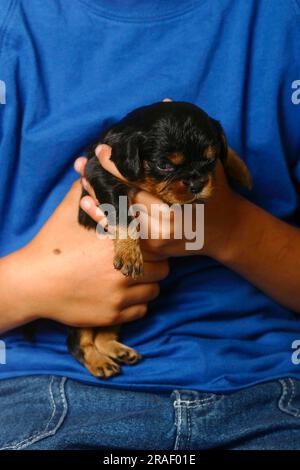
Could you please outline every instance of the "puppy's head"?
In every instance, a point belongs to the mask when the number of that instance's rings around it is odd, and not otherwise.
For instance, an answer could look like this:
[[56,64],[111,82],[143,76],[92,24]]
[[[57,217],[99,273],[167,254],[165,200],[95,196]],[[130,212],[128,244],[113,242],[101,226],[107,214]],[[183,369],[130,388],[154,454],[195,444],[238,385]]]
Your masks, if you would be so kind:
[[212,194],[214,170],[218,159],[225,160],[227,153],[227,147],[224,135],[220,124],[211,118],[199,108],[191,104],[182,102],[163,102],[137,109],[131,113],[102,136],[102,141],[112,147],[112,159],[121,173],[130,181],[133,186],[146,190],[159,197],[168,204],[178,203],[180,204],[203,201]]

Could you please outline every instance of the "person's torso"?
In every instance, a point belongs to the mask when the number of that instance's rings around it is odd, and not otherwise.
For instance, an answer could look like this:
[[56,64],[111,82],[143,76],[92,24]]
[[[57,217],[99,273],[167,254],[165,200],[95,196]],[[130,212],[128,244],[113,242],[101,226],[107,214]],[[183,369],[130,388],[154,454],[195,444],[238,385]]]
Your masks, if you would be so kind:
[[[249,197],[253,202],[289,223],[297,224],[300,138],[299,132],[300,108],[292,100],[293,82],[300,77],[299,41],[300,37],[300,6],[293,0],[256,1],[204,0],[188,2],[131,2],[131,11],[125,8],[126,3],[90,0],[34,0],[30,2],[5,0],[1,32],[0,79],[6,83],[6,104],[0,105],[1,126],[0,131],[1,170],[0,175],[0,248],[2,256],[19,248],[31,240],[59,203],[76,177],[73,167],[74,160],[87,145],[95,140],[102,130],[134,108],[170,97],[175,100],[194,102],[221,122],[230,144],[249,166],[254,179],[254,187]],[[300,334],[300,325],[295,314],[277,304],[245,280],[213,260],[199,256],[171,259],[171,275],[162,284],[161,296],[151,306],[148,316],[123,328],[123,340],[140,351],[145,359],[139,365],[124,368],[124,373],[108,382],[114,386],[161,389],[180,387],[214,391],[235,389],[287,373],[299,375],[299,368],[291,362],[291,344]],[[7,364],[0,366],[0,378],[27,373],[59,373],[81,380],[99,383],[68,355],[65,343],[65,328],[59,324],[46,323],[41,326],[35,345],[29,345],[17,330],[5,336],[7,347]]]

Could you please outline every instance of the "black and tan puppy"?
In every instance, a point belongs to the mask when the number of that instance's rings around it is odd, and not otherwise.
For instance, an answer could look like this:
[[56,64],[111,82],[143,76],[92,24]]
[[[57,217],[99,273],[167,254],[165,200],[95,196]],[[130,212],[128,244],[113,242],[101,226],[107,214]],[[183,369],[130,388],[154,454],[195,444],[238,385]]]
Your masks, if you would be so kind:
[[[251,177],[247,168],[237,155],[227,151],[226,139],[220,124],[195,105],[183,102],[162,102],[137,109],[102,134],[98,143],[90,149],[86,170],[86,178],[92,186],[99,201],[103,204],[112,204],[116,209],[115,246],[114,267],[119,270],[126,276],[139,277],[143,271],[143,259],[138,240],[131,238],[126,230],[133,218],[128,215],[125,224],[119,221],[119,196],[127,196],[129,204],[135,191],[143,189],[157,196],[167,204],[182,204],[204,202],[211,195],[214,184],[214,172],[217,161],[221,161],[228,176],[235,179],[240,185],[251,188]],[[124,345],[118,341],[119,329],[115,327],[109,328],[70,328],[68,339],[69,350],[92,374],[101,378],[107,378],[119,373],[121,363],[134,364],[141,358],[135,350]],[[99,142],[107,144],[112,148],[111,158],[120,172],[127,179],[128,184],[119,180],[101,167],[94,151]],[[88,228],[95,228],[97,224],[79,209],[79,223]],[[82,196],[87,194],[84,190]]]

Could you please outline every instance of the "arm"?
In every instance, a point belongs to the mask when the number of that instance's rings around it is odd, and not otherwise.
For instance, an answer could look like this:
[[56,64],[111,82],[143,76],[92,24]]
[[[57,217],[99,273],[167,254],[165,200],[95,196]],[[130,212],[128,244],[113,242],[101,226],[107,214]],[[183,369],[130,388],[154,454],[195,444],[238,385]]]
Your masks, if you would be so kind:
[[216,247],[211,249],[211,256],[242,276],[279,303],[300,314],[300,229],[291,226],[274,217],[245,199],[234,196],[234,219],[228,234],[227,246],[222,252]]
[[[205,244],[203,249],[197,253],[212,257],[248,280],[276,301],[300,314],[300,229],[295,228],[276,218],[237,194],[229,187],[221,164],[217,167],[216,178],[216,188],[213,196],[205,206]],[[166,256],[173,256],[194,255],[195,251],[185,251],[185,240],[147,240],[145,245],[147,249]],[[122,177],[114,165],[109,159],[110,149],[104,145],[97,149],[98,158],[104,167],[119,177]],[[137,194],[136,202],[150,207],[152,203],[159,203],[157,199],[142,191]],[[90,205],[88,209],[84,208],[85,201],[81,201],[82,206],[93,218],[97,219],[96,207],[92,198],[87,196]],[[80,161],[78,171],[85,162]]]
[[113,268],[113,241],[108,239],[98,239],[94,231],[88,231],[79,225],[77,221],[78,203],[81,191],[80,185],[76,183],[38,234],[26,247],[0,260],[0,333],[4,332],[38,318],[48,318],[71,326],[105,326],[134,320],[146,314],[148,302],[157,296],[159,292],[158,282],[168,274],[168,266],[166,261],[149,261],[145,263],[145,275],[139,282],[126,278]]
[[28,288],[30,284],[23,271],[25,264],[23,261],[23,252],[21,249],[20,251],[5,257],[0,260],[0,334],[9,329],[13,329],[26,323],[35,320],[36,318],[30,307],[32,301],[31,294],[31,289]]

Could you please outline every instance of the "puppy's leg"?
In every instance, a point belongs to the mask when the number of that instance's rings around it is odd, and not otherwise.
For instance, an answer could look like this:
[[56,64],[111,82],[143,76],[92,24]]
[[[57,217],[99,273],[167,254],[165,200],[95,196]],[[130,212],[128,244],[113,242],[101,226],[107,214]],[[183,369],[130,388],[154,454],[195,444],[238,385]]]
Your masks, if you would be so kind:
[[111,377],[120,373],[120,367],[119,363],[125,363],[129,365],[133,365],[141,359],[140,354],[135,350],[122,344],[118,341],[119,331],[119,327],[113,326],[105,328],[70,328],[68,338],[68,347],[71,354],[88,369],[91,374],[99,378],[106,379]]
[[139,277],[143,274],[143,258],[140,246],[139,240],[131,237],[130,231],[128,227],[117,225],[115,232],[115,241],[114,239],[115,250],[114,265],[115,269],[120,270],[124,276],[130,276],[135,279]]
[[[86,176],[93,188],[97,198],[101,203],[110,204],[115,208],[116,219],[113,221],[115,237],[114,239],[115,249],[114,267],[122,272],[126,276],[131,276],[136,279],[143,274],[143,260],[139,240],[134,238],[132,232],[129,227],[134,218],[128,214],[128,208],[126,204],[126,214],[120,214],[120,197],[127,196],[127,200],[131,205],[131,191],[128,186],[122,183],[111,175],[104,171],[96,157],[92,157],[87,163],[86,172]],[[80,208],[78,222],[88,228],[95,228],[97,224],[93,221]],[[87,194],[83,189],[82,196]],[[109,219],[107,224],[111,225]]]
[[123,344],[118,341],[119,331],[119,326],[111,326],[113,327],[97,329],[95,336],[94,344],[99,352],[106,355],[117,362],[125,363],[129,365],[133,365],[141,359],[141,355],[135,350]]
[[70,328],[68,338],[68,348],[70,353],[81,363],[88,369],[91,374],[99,378],[105,379],[114,376],[120,372],[120,366],[112,359],[103,352],[99,352],[94,343],[97,330],[92,328]]
[[[92,375],[105,379],[114,376],[120,372],[120,368],[119,363],[134,364],[142,357],[135,350],[124,345],[118,341],[119,328],[115,327],[108,328],[69,328],[68,345],[70,353],[90,371]],[[128,187],[121,183],[112,176],[103,170],[100,166],[97,158],[92,156],[87,165],[86,170],[86,175],[95,192],[97,199],[103,203],[108,203],[113,205],[116,211],[117,219],[116,218],[117,227],[115,232],[116,236],[114,241],[115,245],[115,252],[114,265],[116,269],[120,269],[124,275],[131,275],[136,278],[143,273],[143,260],[139,244],[139,241],[129,236],[128,225],[134,219],[128,216],[128,210],[126,213],[126,219],[127,225],[120,229],[119,196],[128,195]],[[87,228],[96,228],[96,223],[81,209],[79,209],[78,219],[79,223]],[[88,193],[83,189],[82,196]],[[122,231],[123,236],[119,236]]]
[[253,184],[252,177],[249,170],[244,162],[240,158],[232,149],[228,149],[228,155],[224,163],[224,168],[227,175],[238,183],[242,187],[244,187],[250,190]]

